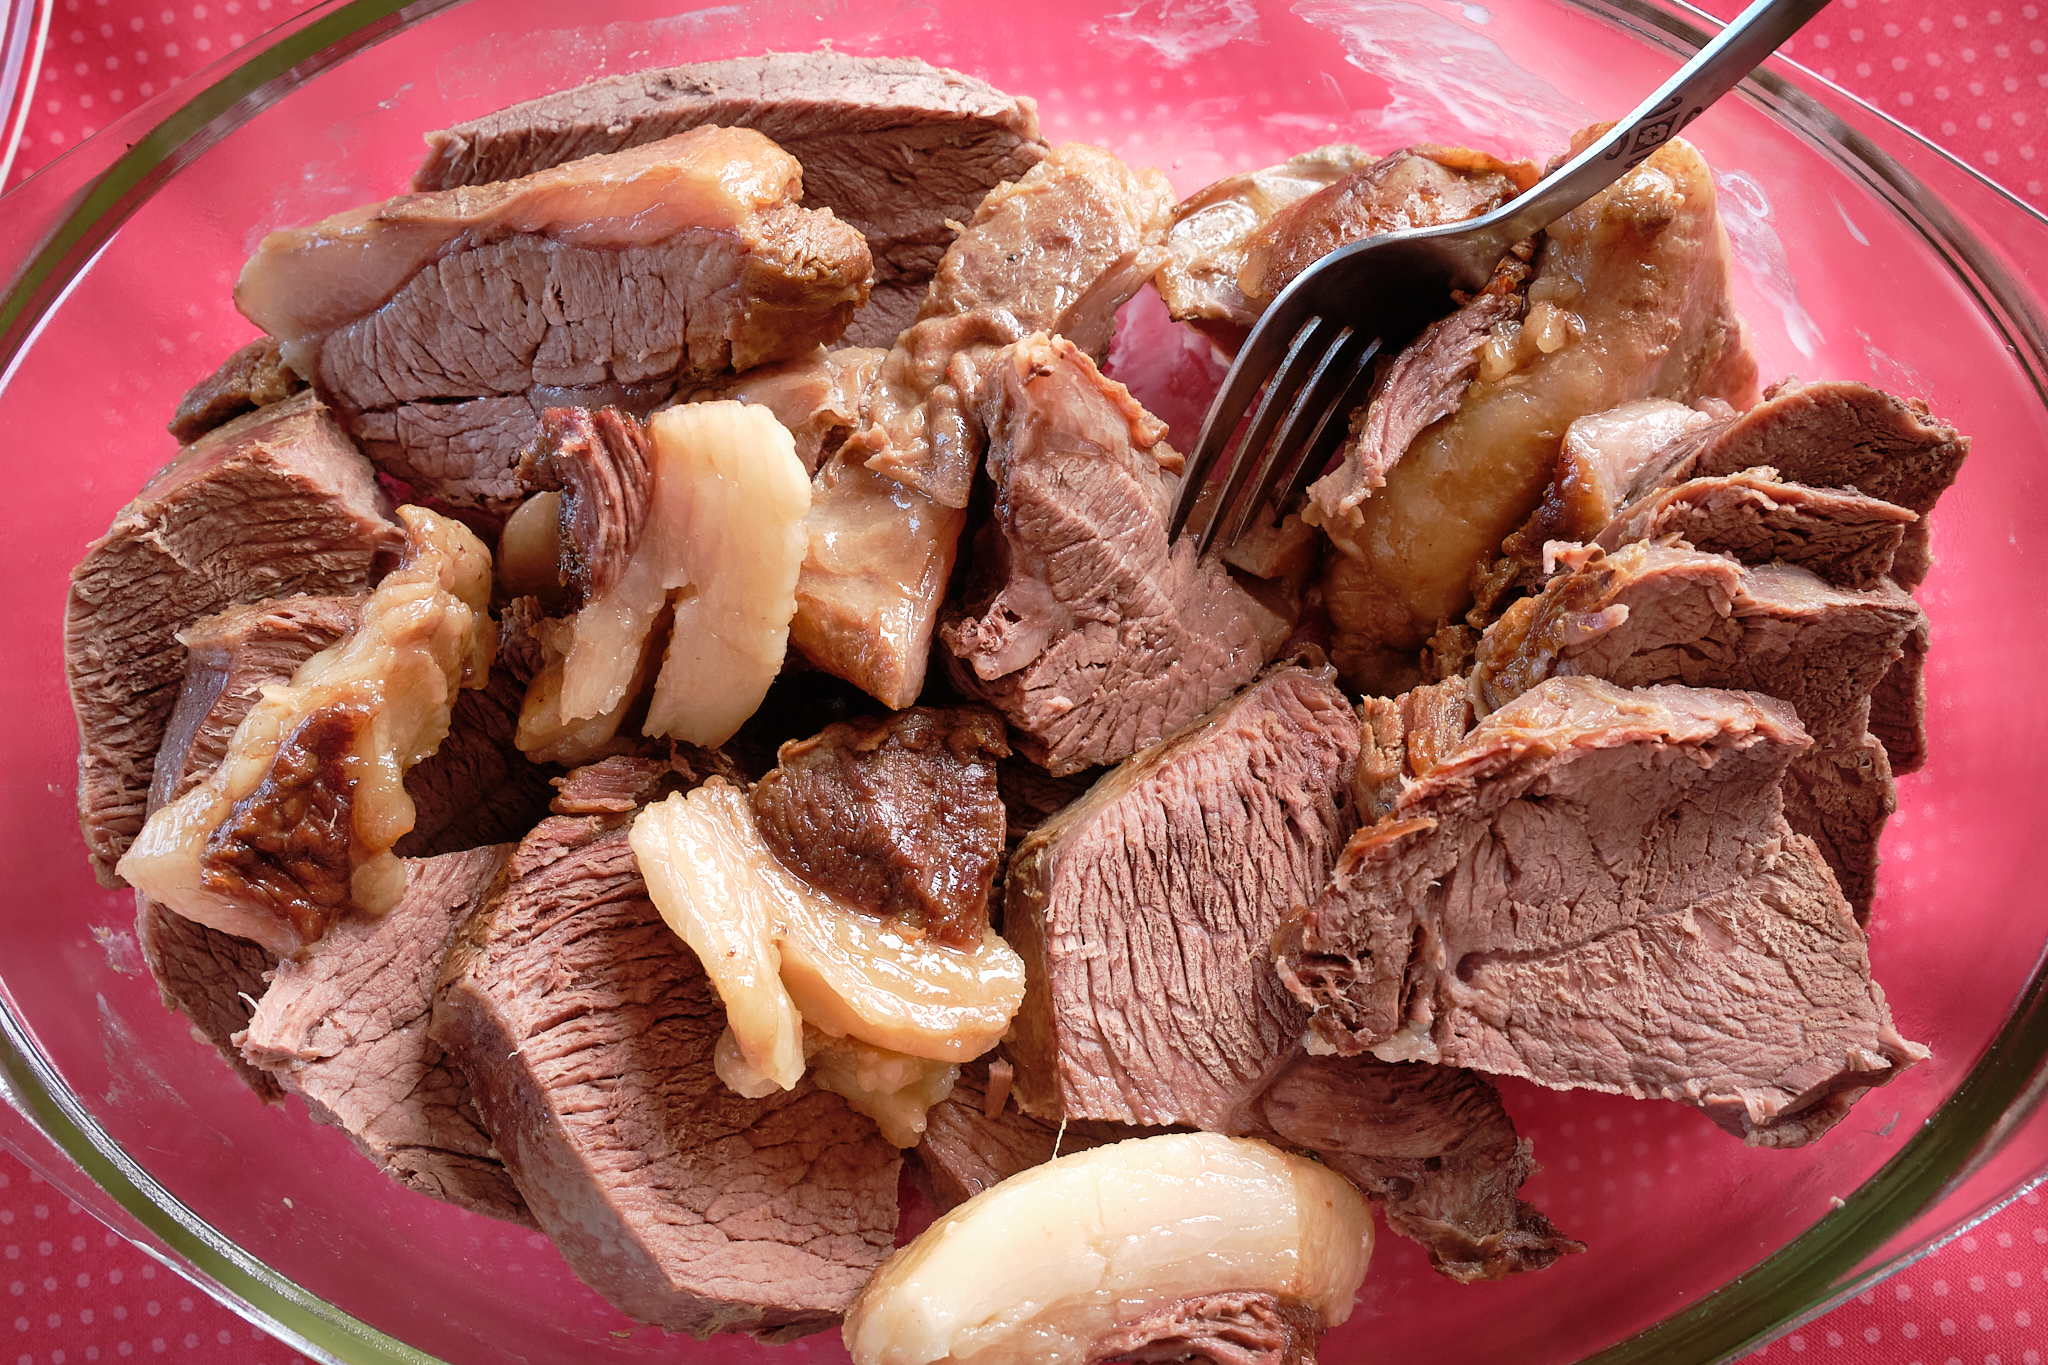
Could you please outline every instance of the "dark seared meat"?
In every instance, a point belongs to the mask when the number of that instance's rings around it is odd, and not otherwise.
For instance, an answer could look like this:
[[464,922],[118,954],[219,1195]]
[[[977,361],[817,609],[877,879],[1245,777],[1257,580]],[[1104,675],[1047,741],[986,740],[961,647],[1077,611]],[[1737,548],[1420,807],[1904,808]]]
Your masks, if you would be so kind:
[[994,186],[1022,175],[1046,155],[1032,102],[1007,96],[977,79],[910,58],[856,56],[827,51],[763,55],[606,77],[428,135],[429,157],[414,177],[415,190],[437,190],[507,179],[592,154],[615,151],[705,125],[756,128],[804,165],[804,207],[830,209],[865,235],[875,263],[874,292],[846,333],[856,345],[886,346],[914,319],[926,285],[953,235],[947,220],[965,221]]
[[1858,917],[1867,915],[1875,885],[1878,839],[1894,804],[1889,766],[1873,762],[1865,736],[1872,693],[1925,618],[1914,602],[1887,580],[1862,593],[1833,588],[1805,570],[1781,564],[1746,569],[1728,558],[1672,547],[1636,543],[1608,557],[1595,552],[1578,569],[1556,575],[1539,596],[1515,604],[1480,642],[1473,678],[1474,696],[1492,708],[1548,676],[1597,676],[1631,687],[1662,683],[1752,689],[1791,702],[1813,744],[1793,757],[1785,793],[1786,819],[1820,846]]
[[982,707],[951,709],[916,708],[882,720],[860,719],[828,726],[819,736],[782,745],[777,768],[763,777],[751,794],[758,829],[774,857],[813,886],[955,948],[979,945],[988,929],[988,897],[1004,848],[1005,810],[998,794],[996,760],[1010,753],[1000,717]]
[[284,363],[277,340],[264,336],[238,349],[211,375],[188,391],[182,398],[167,429],[181,444],[190,444],[209,431],[242,414],[283,400],[306,387],[305,381]]
[[1116,1327],[1093,1345],[1090,1362],[1166,1363],[1171,1362],[1207,1362],[1211,1365],[1315,1365],[1317,1344],[1327,1325],[1320,1311],[1308,1304],[1262,1292],[1234,1292],[1182,1298]]
[[560,491],[560,582],[574,590],[577,604],[602,596],[614,587],[626,567],[651,508],[654,480],[649,441],[643,424],[613,407],[594,409],[550,408],[543,414],[540,440],[522,459],[518,476],[523,489]]
[[1216,561],[1197,562],[1192,539],[1169,547],[1165,526],[1182,459],[1164,443],[1164,427],[1072,344],[1040,334],[1004,352],[992,368],[983,403],[996,505],[963,609],[940,628],[955,683],[1003,712],[1014,729],[1017,749],[1056,775],[1118,761],[1175,732],[1250,680],[1282,644],[1290,623],[1262,606]]
[[237,306],[282,342],[283,354],[333,408],[381,469],[450,504],[506,513],[519,498],[514,471],[546,408],[616,406],[640,415],[684,381],[798,356],[837,337],[866,297],[871,258],[858,232],[826,211],[800,208],[801,169],[793,158],[748,129],[699,128],[661,141],[485,186],[403,196],[266,238],[236,285]]
[[[536,1222],[577,1273],[628,1316],[678,1332],[744,1331],[780,1340],[831,1325],[893,1245],[900,1156],[844,1101],[804,1080],[794,1090],[748,1100],[726,1088],[713,1070],[713,1049],[726,1020],[718,995],[688,947],[663,922],[646,896],[620,815],[551,816],[522,841],[491,900],[465,927],[443,970],[431,1032],[471,1081],[486,1128]],[[573,774],[562,793],[569,799],[582,786]]]
[[1881,992],[1870,982],[1866,941],[1813,843],[1786,826],[1777,794],[1787,764],[1809,742],[1788,705],[1755,693],[1659,687],[1631,691],[1589,678],[1554,678],[1493,714],[1444,762],[1404,793],[1393,815],[1350,840],[1327,892],[1288,922],[1276,942],[1281,972],[1301,1001],[1316,1008],[1310,1026],[1341,1053],[1424,1059],[1568,1087],[1690,1102],[1755,1145],[1801,1145],[1839,1119],[1854,1098],[1927,1054],[1895,1032]]
[[373,1162],[408,1188],[476,1211],[530,1226],[533,1222],[484,1128],[466,1080],[427,1034],[433,991],[448,946],[513,851],[509,844],[408,862],[405,894],[384,916],[350,915],[310,948],[305,959],[281,962],[238,1044],[244,1056],[304,1098],[313,1117],[341,1129]]
[[1310,265],[1336,248],[1369,236],[1465,220],[1495,209],[1534,183],[1538,174],[1532,162],[1505,163],[1472,149],[1420,145],[1393,153],[1280,210],[1248,237],[1238,281],[1247,298],[1259,304],[1269,302]]
[[174,632],[234,604],[305,593],[356,593],[370,587],[381,555],[396,551],[402,538],[370,468],[312,395],[303,394],[231,421],[188,447],[130,503],[72,572],[65,622],[66,673],[80,729],[80,809],[83,832],[99,878],[114,886],[113,868],[142,825],[157,753],[185,674],[185,651]]
[[1768,468],[1697,478],[1654,492],[1622,509],[1598,535],[1595,543],[1610,551],[1628,543],[1674,536],[1701,551],[1726,555],[1745,564],[1758,565],[1778,561],[1803,567],[1834,585],[1848,589],[1871,589],[1890,574],[1903,534],[1920,519],[1905,508],[1850,490],[1818,488],[1784,481]]
[[1359,752],[1358,723],[1347,701],[1328,678],[1291,665],[1277,670],[1194,726],[1127,761],[1024,840],[1006,879],[1004,932],[1025,962],[1027,990],[1006,1047],[1017,1069],[1016,1094],[1025,1110],[1050,1120],[1091,1118],[1152,1125],[1187,1124],[1222,1132],[1241,1132],[1247,1107],[1294,1055],[1306,1017],[1267,964],[1266,945],[1287,909],[1315,897],[1351,824],[1347,786]]

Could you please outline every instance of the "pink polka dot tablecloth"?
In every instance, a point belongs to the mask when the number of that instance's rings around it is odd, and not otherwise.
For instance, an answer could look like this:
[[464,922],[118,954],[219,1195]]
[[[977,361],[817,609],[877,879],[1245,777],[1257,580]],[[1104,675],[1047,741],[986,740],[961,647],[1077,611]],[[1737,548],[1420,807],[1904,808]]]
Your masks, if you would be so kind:
[[[1836,0],[1786,49],[1790,57],[1916,129],[2038,208],[2048,209],[2048,18],[2033,0]],[[112,1232],[4,1151],[0,1155],[0,1365],[171,1360],[226,1365],[285,1365],[303,1358],[223,1308]],[[1757,1353],[1752,1359],[1858,1365],[2040,1365],[2048,1356],[2048,1207],[2036,1192],[1881,1285]],[[138,102],[178,82],[277,22],[303,0],[57,0],[49,40],[10,187]],[[1738,6],[1707,0],[1724,17]]]

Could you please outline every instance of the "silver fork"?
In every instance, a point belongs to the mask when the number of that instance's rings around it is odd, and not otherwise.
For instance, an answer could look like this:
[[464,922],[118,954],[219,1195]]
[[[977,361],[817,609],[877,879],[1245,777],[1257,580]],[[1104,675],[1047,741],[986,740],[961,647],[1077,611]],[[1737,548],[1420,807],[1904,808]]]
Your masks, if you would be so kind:
[[1274,505],[1284,512],[1301,500],[1343,438],[1349,413],[1366,399],[1376,358],[1451,310],[1451,290],[1479,291],[1509,250],[1611,184],[1679,132],[1824,7],[1828,0],[1757,0],[1628,116],[1527,192],[1494,211],[1466,221],[1368,238],[1328,253],[1288,285],[1268,307],[1239,352],[1211,406],[1185,472],[1168,531],[1178,540],[1213,468],[1263,383],[1266,390],[1232,462],[1212,516],[1199,534],[1198,552],[1236,543],[1285,479],[1286,487]]

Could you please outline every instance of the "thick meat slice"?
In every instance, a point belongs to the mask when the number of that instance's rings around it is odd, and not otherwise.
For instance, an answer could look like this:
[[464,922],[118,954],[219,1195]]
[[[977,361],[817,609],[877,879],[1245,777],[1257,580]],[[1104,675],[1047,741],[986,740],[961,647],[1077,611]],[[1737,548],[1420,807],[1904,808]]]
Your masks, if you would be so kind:
[[996,760],[1010,753],[1001,719],[982,707],[950,709],[916,708],[882,720],[864,718],[833,724],[814,737],[781,745],[777,766],[754,787],[752,805],[760,836],[776,859],[811,885],[951,947],[972,949],[988,934],[990,890],[1003,853],[1006,815],[998,793]]
[[1889,575],[1903,535],[1919,518],[1900,506],[1850,490],[1821,488],[1783,481],[1772,468],[1755,468],[1731,474],[1695,478],[1652,493],[1620,510],[1594,540],[1609,552],[1627,543],[1675,537],[1702,551],[1726,555],[1748,565],[1780,561],[1802,567],[1841,589],[1870,589]]
[[408,862],[406,891],[397,906],[381,917],[355,916],[343,921],[303,959],[282,961],[238,1044],[246,1060],[273,1073],[286,1089],[303,1097],[314,1117],[341,1129],[377,1166],[411,1189],[482,1213],[531,1226],[533,1221],[492,1144],[465,1078],[426,1034],[435,986],[448,947],[513,851],[511,845],[500,845]]
[[[1828,381],[1802,385],[1789,379],[1771,388],[1764,402],[1721,430],[1673,468],[1671,479],[1730,474],[1762,465],[1774,468],[1785,479],[1819,487],[1849,488],[1920,515],[1907,529],[1889,573],[1900,586],[1912,592],[1933,565],[1926,516],[1958,474],[1969,450],[1969,439],[1932,414],[1924,399],[1901,399],[1854,381]],[[1880,683],[1873,697],[1871,729],[1883,740],[1894,772],[1916,772],[1926,757],[1924,671],[1927,637],[1923,628],[1904,656]]]
[[1012,860],[1005,891],[1005,934],[1025,961],[1027,989],[1007,1047],[1017,1069],[1016,1094],[1025,1110],[1052,1120],[1090,1118],[1142,1124],[1187,1124],[1223,1132],[1243,1132],[1248,1106],[1296,1053],[1305,1016],[1268,966],[1265,947],[1284,913],[1316,895],[1351,824],[1346,788],[1359,751],[1358,725],[1347,701],[1327,677],[1292,666],[1277,670],[1196,725],[1128,761],[1027,837]]
[[807,356],[717,379],[683,396],[681,401],[709,401],[723,399],[763,405],[790,431],[807,473],[815,476],[827,456],[836,451],[858,421],[862,397],[888,352],[871,347],[845,346],[830,350],[821,348]]
[[395,552],[402,539],[371,469],[312,395],[303,394],[231,421],[187,448],[125,507],[72,572],[65,617],[66,671],[81,741],[79,801],[81,824],[96,873],[104,884],[117,885],[112,870],[141,827],[157,753],[184,674],[185,652],[174,633],[198,618],[238,604],[298,593],[353,593],[370,587],[380,554]]
[[1019,180],[993,190],[946,252],[915,324],[898,339],[866,392],[857,429],[817,473],[808,517],[809,549],[799,580],[791,640],[813,665],[853,683],[895,710],[912,705],[920,692],[985,436],[974,408],[985,373],[1001,348],[1038,329],[1062,333],[1098,361],[1108,347],[1115,313],[1158,268],[1173,194],[1157,170],[1133,171],[1109,152],[1081,144],[1066,144]]
[[874,293],[848,329],[848,339],[862,346],[886,346],[914,319],[927,283],[952,237],[947,220],[965,221],[991,188],[1022,175],[1045,156],[1033,102],[1005,95],[978,79],[911,58],[857,56],[828,51],[774,54],[609,76],[428,135],[429,157],[412,179],[415,190],[437,190],[509,179],[592,154],[622,150],[705,125],[754,128],[795,157],[804,167],[804,207],[829,208],[864,235],[875,262]]
[[[301,597],[238,606],[199,620],[178,633],[187,653],[185,681],[168,720],[149,795],[150,813],[182,795],[213,771],[262,686],[287,681],[304,660],[352,630],[360,619],[363,596]],[[137,892],[137,941],[166,1006],[181,1011],[264,1099],[282,1094],[271,1075],[249,1065],[231,1039],[246,1026],[253,1001],[262,996],[274,958],[257,944],[188,919]]]
[[1278,165],[1229,177],[1197,192],[1178,204],[1166,237],[1167,258],[1154,282],[1172,317],[1208,330],[1215,327],[1247,329],[1255,323],[1261,309],[1246,298],[1237,281],[1244,262],[1247,239],[1283,208],[1333,184],[1371,162],[1356,145],[1338,144],[1315,148]]
[[305,381],[284,363],[277,339],[263,336],[233,352],[214,373],[184,394],[167,429],[182,444],[190,444],[207,432],[244,413],[281,401],[306,387]]
[[1332,654],[1347,680],[1367,692],[1391,694],[1416,679],[1415,652],[1440,624],[1458,621],[1471,601],[1470,576],[1537,507],[1552,476],[1565,428],[1574,419],[1644,397],[1686,402],[1715,395],[1740,407],[1756,401],[1755,367],[1729,292],[1729,246],[1718,216],[1711,170],[1690,144],[1673,139],[1608,189],[1551,225],[1527,293],[1529,311],[1514,335],[1483,361],[1457,412],[1426,430],[1387,474],[1387,485],[1360,505],[1361,523],[1326,527],[1343,555],[1332,563],[1326,594],[1336,638]]
[[1314,1032],[1341,1052],[1433,1060],[1541,1083],[1690,1102],[1753,1144],[1799,1146],[1838,1121],[1854,1098],[1927,1054],[1895,1032],[1881,991],[1870,982],[1866,942],[1812,843],[1786,827],[1776,792],[1788,762],[1807,742],[1788,705],[1753,693],[1660,687],[1631,691],[1590,678],[1552,679],[1486,719],[1455,753],[1403,795],[1394,815],[1352,838],[1323,897],[1291,918],[1278,941],[1281,972],[1313,1014]]
[[1634,687],[1662,683],[1753,689],[1792,703],[1813,745],[1794,757],[1784,794],[1786,818],[1794,829],[1816,840],[1858,917],[1867,915],[1874,889],[1879,835],[1895,804],[1889,768],[1866,738],[1871,693],[1924,618],[1915,603],[1887,581],[1864,593],[1834,589],[1803,569],[1781,564],[1745,569],[1726,557],[1639,543],[1606,557],[1595,553],[1578,569],[1556,576],[1540,596],[1515,604],[1480,642],[1472,695],[1491,710],[1548,676],[1587,675]]
[[1472,149],[1419,145],[1393,153],[1280,210],[1248,236],[1237,283],[1255,307],[1269,302],[1318,259],[1336,248],[1371,236],[1459,221],[1492,211],[1535,183],[1539,172],[1531,161],[1507,163]]
[[828,212],[800,208],[801,169],[794,159],[751,130],[704,128],[626,151],[598,156],[489,186],[403,196],[266,238],[236,286],[237,306],[281,342],[284,357],[334,408],[381,468],[450,503],[506,512],[519,497],[513,473],[520,451],[539,434],[539,413],[549,406],[619,406],[644,411],[684,380],[798,356],[838,336],[866,296],[870,258],[858,232]]
[[1115,313],[1159,268],[1165,258],[1163,238],[1174,205],[1170,187],[1157,169],[1132,170],[1107,150],[1072,142],[1061,147],[1024,177],[989,194],[940,264],[914,326],[898,339],[863,405],[863,425],[848,442],[845,453],[949,508],[965,508],[984,440],[973,411],[982,382],[1000,349],[1040,330],[1065,337],[1099,361],[1108,347]]
[[[715,1076],[713,1054],[726,1014],[694,954],[668,929],[649,900],[627,840],[627,813],[552,817],[521,842],[493,898],[465,929],[444,968],[430,1032],[470,1078],[484,1123],[535,1220],[582,1278],[634,1319],[697,1335],[733,1330],[780,1338],[828,1327],[892,1247],[900,1158],[868,1120],[808,1080],[755,1101],[733,1093]],[[624,769],[585,795],[652,797],[660,779],[627,761],[606,760]],[[581,784],[572,776],[562,796],[575,801]]]
[[1069,341],[1040,334],[1006,351],[992,367],[981,413],[990,437],[989,472],[996,486],[995,510],[976,569],[1001,575],[991,582],[970,582],[964,612],[941,627],[956,684],[1000,709],[1015,728],[1017,748],[1056,776],[1119,761],[1178,730],[1250,680],[1282,644],[1290,624],[1253,599],[1216,560],[1197,561],[1192,539],[1170,547],[1165,529],[1182,461],[1164,442],[1165,428]]

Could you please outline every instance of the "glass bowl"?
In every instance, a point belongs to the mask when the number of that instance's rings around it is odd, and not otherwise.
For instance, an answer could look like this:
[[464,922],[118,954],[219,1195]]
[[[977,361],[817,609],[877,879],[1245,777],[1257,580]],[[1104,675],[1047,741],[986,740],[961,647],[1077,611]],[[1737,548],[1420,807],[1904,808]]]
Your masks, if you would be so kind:
[[[830,43],[848,52],[916,55],[1037,98],[1047,138],[1094,140],[1164,170],[1182,192],[1321,142],[1473,141],[1499,153],[1550,156],[1576,126],[1627,109],[1701,39],[1697,12],[1630,0],[1144,0],[1116,15],[1060,0],[1015,9],[963,0],[758,0],[678,11],[645,0],[608,0],[572,15],[542,1],[329,0],[115,124],[0,201],[0,422],[14,502],[14,587],[0,598],[0,758],[6,817],[0,839],[0,1135],[76,1198],[232,1306],[313,1356],[335,1360],[840,1360],[831,1333],[775,1350],[732,1338],[681,1344],[625,1320],[576,1280],[542,1238],[401,1191],[293,1103],[266,1108],[160,1004],[133,943],[131,898],[93,883],[73,814],[75,732],[62,682],[59,630],[67,570],[174,446],[162,428],[181,391],[254,331],[232,310],[230,283],[263,232],[397,192],[420,157],[422,132],[606,72]],[[1434,1277],[1414,1245],[1385,1237],[1353,1320],[1328,1341],[1324,1359],[1709,1361],[1745,1350],[1969,1224],[2048,1166],[2048,1120],[2033,1117],[2048,1046],[2047,914],[2034,857],[2048,842],[2048,713],[2031,690],[2048,672],[2048,510],[2041,453],[2048,450],[2048,223],[1907,132],[1790,65],[1774,64],[1688,130],[1715,167],[1740,263],[1738,289],[1768,376],[1859,379],[1918,396],[1975,439],[1973,456],[1932,522],[1939,565],[1921,593],[1934,625],[1930,764],[1902,782],[1872,929],[1872,958],[1902,1031],[1935,1052],[1809,1149],[1750,1151],[1681,1107],[1506,1085],[1508,1106],[1545,1167],[1524,1193],[1591,1249],[1538,1274],[1464,1288]],[[1111,365],[1187,441],[1217,372],[1203,348],[1173,332],[1147,293],[1127,309]]]

